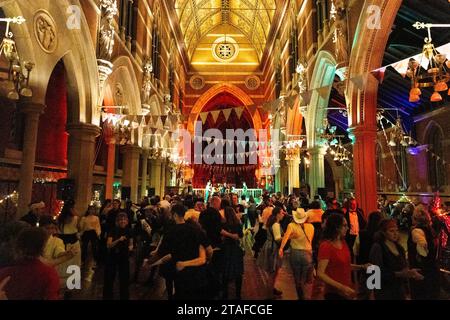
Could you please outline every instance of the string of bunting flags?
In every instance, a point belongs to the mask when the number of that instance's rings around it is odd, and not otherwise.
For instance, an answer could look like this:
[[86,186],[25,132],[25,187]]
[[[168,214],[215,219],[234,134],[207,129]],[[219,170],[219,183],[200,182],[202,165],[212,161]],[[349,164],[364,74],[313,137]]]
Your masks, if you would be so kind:
[[[215,123],[221,114],[228,120],[232,112],[240,119],[245,109],[253,116],[259,111],[261,116],[264,116],[264,112],[269,113],[275,113],[283,103],[291,109],[297,106],[310,104],[311,95],[315,92],[322,97],[328,95],[333,84],[330,84],[322,87],[305,90],[299,94],[285,97],[282,99],[278,99],[259,105],[245,105],[198,113],[191,113],[188,120],[193,121],[199,117],[204,124],[210,114]],[[162,130],[178,122],[178,115],[122,115],[102,112],[102,119],[113,122],[114,124],[128,120],[132,123],[134,127],[147,126]],[[360,89],[364,88],[368,80],[368,76],[373,76],[378,82],[382,83],[384,79],[384,75],[387,68],[391,67],[397,71],[402,77],[406,76],[409,60],[413,59],[420,62],[421,66],[426,69],[428,68],[429,60],[421,53],[413,56],[356,76],[349,79],[345,79],[340,81],[351,81]],[[437,52],[450,55],[450,43],[436,48]]]

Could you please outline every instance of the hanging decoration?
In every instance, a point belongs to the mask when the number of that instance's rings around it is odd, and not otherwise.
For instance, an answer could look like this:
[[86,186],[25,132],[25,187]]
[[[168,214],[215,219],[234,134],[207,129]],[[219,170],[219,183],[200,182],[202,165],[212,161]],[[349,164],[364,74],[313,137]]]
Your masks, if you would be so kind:
[[1,199],[0,200],[0,204],[1,204],[6,201],[10,199],[17,199],[18,197],[18,192],[14,191],[12,193],[8,195]]

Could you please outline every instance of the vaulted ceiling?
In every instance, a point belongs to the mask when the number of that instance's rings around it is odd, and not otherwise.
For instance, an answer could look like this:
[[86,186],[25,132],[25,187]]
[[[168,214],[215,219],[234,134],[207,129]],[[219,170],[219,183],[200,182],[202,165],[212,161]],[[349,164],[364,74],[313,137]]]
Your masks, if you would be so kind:
[[232,26],[239,30],[245,37],[247,42],[251,44],[256,51],[259,58],[261,58],[264,51],[272,21],[276,9],[275,0],[175,0],[175,9],[179,19],[179,23],[184,39],[187,52],[190,59],[191,59],[197,47],[205,36],[219,26],[227,25]]

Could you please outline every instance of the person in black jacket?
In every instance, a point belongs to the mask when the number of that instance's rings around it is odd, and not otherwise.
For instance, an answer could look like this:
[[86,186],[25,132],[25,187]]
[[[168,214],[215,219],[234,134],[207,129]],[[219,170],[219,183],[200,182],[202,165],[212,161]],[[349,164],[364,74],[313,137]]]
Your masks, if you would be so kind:
[[[201,212],[199,219],[199,223],[205,232],[206,232],[207,238],[212,248],[215,249],[210,264],[211,276],[217,284],[217,288],[220,290],[223,286],[221,281],[223,277],[222,274],[224,261],[223,263],[222,238],[221,234],[222,228],[222,218],[219,211],[221,207],[222,199],[217,196],[213,196],[211,200],[210,205],[205,211]],[[211,295],[218,295],[220,292],[211,292]]]
[[120,300],[129,300],[129,279],[130,275],[129,266],[129,255],[133,248],[133,241],[131,231],[128,224],[128,218],[126,213],[121,212],[116,215],[116,226],[108,230],[107,237],[107,246],[108,250],[107,261],[105,267],[105,271],[103,293],[103,300],[113,300],[113,286],[117,270],[119,274],[120,290]]
[[[366,225],[366,223],[362,209],[358,208],[358,205],[355,198],[350,198],[347,203],[344,213],[345,218],[349,227],[347,232],[346,239],[349,248],[352,249],[355,241],[360,231],[364,229]],[[351,249],[352,257],[353,259],[353,253]]]
[[418,271],[418,269],[408,269],[407,264],[405,250],[399,243],[399,231],[396,219],[388,219],[381,221],[379,229],[375,236],[375,240],[370,252],[369,261],[380,268],[381,282],[381,287],[374,290],[375,300],[406,300],[406,279],[410,279],[413,281],[423,281],[423,277]]
[[[365,229],[361,230],[354,243],[353,248],[349,248],[352,250],[357,264],[363,265],[369,263],[369,257],[370,251],[374,242],[374,236],[376,232],[378,232],[380,224],[383,218],[382,213],[375,211],[370,214],[368,219],[368,223]],[[360,290],[358,293],[358,300],[365,300],[369,299],[370,293],[367,288],[366,283],[367,279],[367,275],[365,272],[361,272],[358,277],[359,280]]]
[[425,277],[423,281],[410,280],[411,293],[412,300],[434,300],[439,299],[440,291],[440,273],[438,259],[439,240],[436,235],[431,225],[431,218],[425,207],[419,205],[415,210],[413,216],[413,225],[408,240],[408,257],[411,268],[418,268],[420,273]]

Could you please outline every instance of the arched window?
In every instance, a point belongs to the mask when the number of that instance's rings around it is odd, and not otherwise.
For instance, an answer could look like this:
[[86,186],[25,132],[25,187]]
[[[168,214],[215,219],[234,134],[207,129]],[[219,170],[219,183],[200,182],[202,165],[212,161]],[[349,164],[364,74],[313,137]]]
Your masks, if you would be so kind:
[[281,94],[282,86],[282,77],[281,68],[277,68],[275,75],[275,94],[276,98],[279,98]]
[[290,59],[291,57],[290,64],[290,73],[291,75],[295,73],[297,61],[298,61],[298,32],[294,21],[294,25],[291,33],[290,46]]
[[161,42],[159,33],[156,22],[153,27],[152,40],[152,57],[153,67],[154,77],[158,79],[160,79],[160,56]]
[[442,144],[443,136],[439,126],[433,125],[430,129],[427,139],[428,149],[429,149],[428,156],[428,178],[430,186],[435,190],[437,190],[441,187],[445,185],[446,180],[444,166],[442,160],[443,152],[443,148]]
[[383,191],[383,176],[382,178],[383,170],[383,156],[382,158],[383,153],[381,145],[378,143],[377,142],[376,149],[376,160],[377,180],[377,190],[379,191]]
[[394,150],[397,164],[398,168],[400,172],[397,171],[397,185],[399,186],[399,190],[402,191],[407,191],[408,185],[408,175],[407,156],[406,147],[401,145],[402,144],[398,143]]

